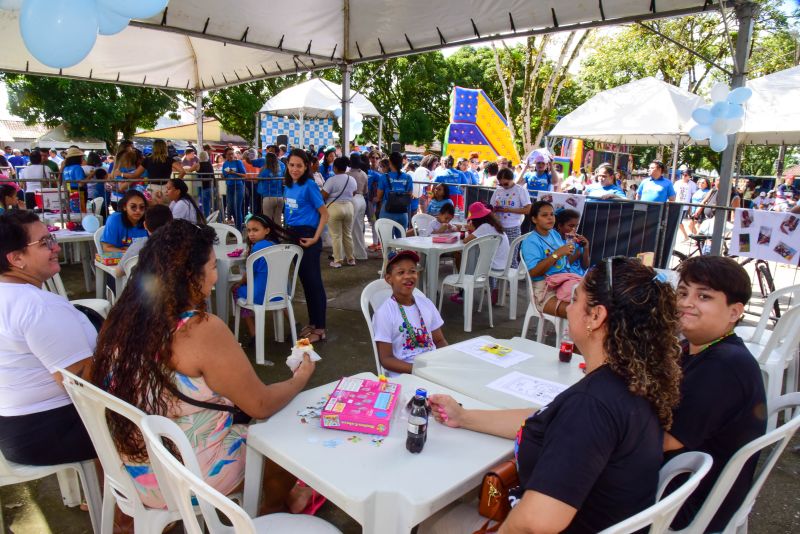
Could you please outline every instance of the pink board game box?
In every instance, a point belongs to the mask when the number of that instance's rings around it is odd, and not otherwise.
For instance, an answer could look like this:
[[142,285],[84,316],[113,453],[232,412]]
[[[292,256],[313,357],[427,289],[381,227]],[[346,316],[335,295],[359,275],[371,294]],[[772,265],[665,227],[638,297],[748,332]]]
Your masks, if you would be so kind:
[[401,385],[383,380],[379,381],[349,377],[345,377],[340,380],[321,413],[321,426],[327,428],[385,436],[389,433],[391,418],[399,397]]
[[456,243],[459,239],[459,233],[448,233],[446,234],[437,234],[432,237],[432,243],[451,244]]

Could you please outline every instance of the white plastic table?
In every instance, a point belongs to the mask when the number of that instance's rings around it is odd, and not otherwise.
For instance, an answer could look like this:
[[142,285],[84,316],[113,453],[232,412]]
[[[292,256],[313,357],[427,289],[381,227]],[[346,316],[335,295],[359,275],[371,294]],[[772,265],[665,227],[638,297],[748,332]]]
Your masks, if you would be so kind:
[[527,400],[486,387],[491,382],[514,371],[567,386],[577,383],[585,375],[578,365],[584,360],[580,355],[574,354],[571,363],[561,363],[558,358],[558,349],[547,345],[523,338],[497,339],[487,336],[479,336],[487,343],[495,343],[509,347],[535,356],[520,363],[504,368],[462,352],[452,345],[416,356],[413,365],[413,374],[459,392],[467,394],[476,399],[498,408],[541,408]]
[[83,268],[86,291],[91,291],[91,285],[93,257],[92,251],[93,233],[82,231],[59,230],[53,233],[59,245],[71,243],[82,249],[79,254]]
[[[332,392],[335,382],[301,393],[285,408],[265,422],[251,425],[248,432],[244,501],[244,508],[251,516],[255,515],[260,494],[264,455],[305,482],[361,524],[365,534],[391,534],[408,533],[412,528],[437,511],[479,485],[487,469],[512,455],[513,441],[479,433],[446,427],[431,419],[424,451],[418,454],[409,453],[405,448],[407,429],[407,416],[404,410],[393,419],[389,435],[377,447],[372,441],[373,436],[321,428],[316,418],[303,425],[296,413]],[[427,388],[428,393],[449,393],[466,407],[484,409],[492,407],[412,375],[403,375],[389,380],[401,384],[401,400],[405,401],[419,387]],[[360,378],[377,379],[371,372],[354,375]],[[355,443],[349,440],[354,435],[362,439]],[[336,440],[338,444],[332,447],[331,440]]]
[[[223,321],[227,323],[228,317],[228,304],[231,297],[228,288],[228,279],[230,275],[232,266],[238,263],[242,263],[246,261],[246,244],[236,244],[214,245],[218,275],[218,279],[215,285],[216,295],[216,313]],[[230,257],[226,254],[238,249],[244,250],[239,257]]]
[[454,243],[447,244],[443,243],[433,243],[432,237],[413,236],[394,239],[388,242],[388,246],[396,249],[411,250],[425,254],[426,261],[425,267],[426,283],[426,296],[435,302],[437,297],[439,276],[439,261],[442,254],[458,252],[462,251],[465,245],[460,239]]

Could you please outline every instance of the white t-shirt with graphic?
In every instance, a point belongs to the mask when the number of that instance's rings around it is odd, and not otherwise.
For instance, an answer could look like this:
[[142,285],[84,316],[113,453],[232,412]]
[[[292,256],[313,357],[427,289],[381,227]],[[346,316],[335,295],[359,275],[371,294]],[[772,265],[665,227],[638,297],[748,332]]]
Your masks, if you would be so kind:
[[[372,320],[375,341],[391,343],[394,357],[405,362],[412,363],[416,355],[436,349],[432,335],[434,331],[442,327],[444,322],[436,307],[426,296],[415,296],[415,305],[402,307],[417,339],[412,339],[404,323],[398,302],[390,297],[374,313]],[[396,376],[400,374],[387,370],[387,376]]]
[[683,202],[687,203],[691,202],[692,197],[697,190],[697,186],[695,182],[691,180],[684,182],[683,180],[679,180],[674,183],[674,187],[676,194],[675,202]]
[[[512,188],[506,189],[502,187],[498,187],[492,195],[489,203],[494,207],[498,207],[520,208],[531,204],[530,196],[528,190],[519,184],[515,184]],[[503,228],[510,228],[520,226],[524,219],[524,214],[500,212],[496,213]]]

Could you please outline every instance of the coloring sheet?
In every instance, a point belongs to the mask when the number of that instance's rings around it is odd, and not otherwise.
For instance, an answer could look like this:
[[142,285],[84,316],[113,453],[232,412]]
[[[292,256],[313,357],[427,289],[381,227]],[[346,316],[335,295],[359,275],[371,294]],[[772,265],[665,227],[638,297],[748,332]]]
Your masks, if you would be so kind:
[[533,357],[533,354],[528,354],[494,342],[487,338],[483,337],[473,339],[450,346],[464,353],[503,368],[507,368]]
[[486,387],[529,401],[536,406],[544,406],[550,403],[554,398],[568,387],[564,385],[530,376],[519,372],[514,371],[489,383]]

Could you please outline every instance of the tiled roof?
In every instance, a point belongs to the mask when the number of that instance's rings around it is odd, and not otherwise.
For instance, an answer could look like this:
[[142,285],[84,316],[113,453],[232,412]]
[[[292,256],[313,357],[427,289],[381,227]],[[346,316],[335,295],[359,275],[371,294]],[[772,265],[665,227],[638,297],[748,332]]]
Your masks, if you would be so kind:
[[797,177],[800,176],[800,165],[795,165],[784,169],[783,174],[783,176],[793,176]]
[[4,126],[15,140],[33,139],[37,139],[52,129],[42,124],[26,125],[24,121],[18,120],[0,120],[0,125]]

